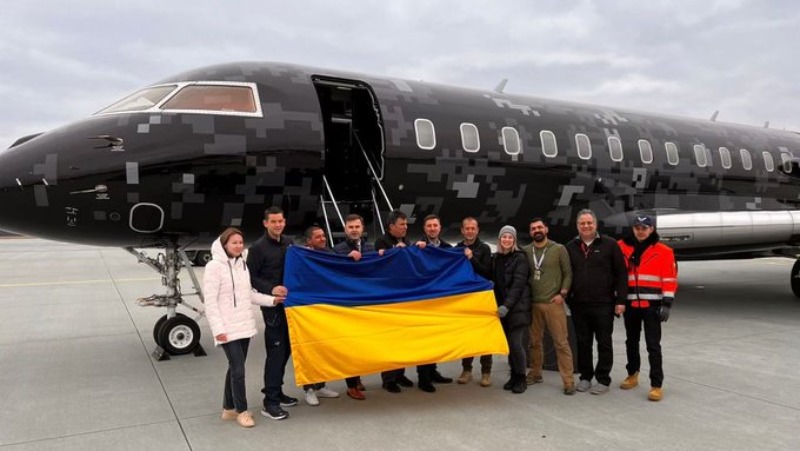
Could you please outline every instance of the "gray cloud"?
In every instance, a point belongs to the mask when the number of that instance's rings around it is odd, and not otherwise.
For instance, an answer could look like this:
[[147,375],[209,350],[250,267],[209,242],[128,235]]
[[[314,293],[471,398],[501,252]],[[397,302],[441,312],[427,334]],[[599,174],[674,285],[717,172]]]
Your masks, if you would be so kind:
[[530,1],[357,1],[353,0],[289,2],[243,0],[226,2],[210,0],[180,1],[107,1],[5,0],[0,25],[0,149],[22,136],[52,128],[95,112],[136,89],[170,75],[200,66],[238,60],[273,60],[481,88],[494,87],[501,78],[509,78],[508,92],[704,118],[719,108],[721,120],[759,125],[769,119],[773,127],[800,130],[800,88],[794,75],[800,72],[800,46],[794,32],[800,17],[800,5],[790,1],[717,0],[700,3],[686,0]]

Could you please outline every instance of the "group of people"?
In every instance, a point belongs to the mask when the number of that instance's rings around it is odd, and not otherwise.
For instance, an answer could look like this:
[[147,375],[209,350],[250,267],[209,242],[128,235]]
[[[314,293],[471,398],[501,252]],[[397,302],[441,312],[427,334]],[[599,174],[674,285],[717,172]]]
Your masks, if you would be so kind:
[[[650,366],[650,401],[661,401],[663,378],[661,346],[661,322],[668,320],[677,285],[676,266],[671,248],[660,242],[651,216],[637,216],[630,236],[618,241],[597,232],[597,217],[591,210],[582,210],[577,217],[578,236],[564,245],[549,240],[547,223],[538,217],[528,224],[532,244],[519,248],[514,226],[501,227],[494,254],[488,244],[480,240],[478,220],[468,216],[461,223],[462,240],[454,245],[441,239],[441,221],[435,214],[423,218],[423,237],[414,243],[407,238],[408,217],[397,209],[388,215],[386,232],[372,244],[364,238],[364,219],[355,213],[345,217],[345,240],[330,249],[323,228],[312,226],[305,231],[305,246],[313,250],[345,255],[357,262],[367,252],[383,253],[389,248],[406,246],[460,248],[477,274],[493,282],[497,311],[509,348],[510,377],[503,388],[514,393],[524,393],[529,385],[542,382],[544,330],[548,331],[554,344],[564,395],[573,395],[576,391],[602,395],[610,390],[613,359],[612,338],[614,317],[623,316],[626,330],[627,376],[619,388],[632,389],[638,385],[640,365],[639,343],[643,327]],[[229,363],[225,379],[222,420],[236,420],[242,427],[252,427],[255,423],[246,403],[244,366],[250,338],[257,334],[251,304],[260,305],[264,322],[267,357],[265,362],[262,415],[279,421],[290,416],[283,408],[298,405],[298,400],[285,394],[281,388],[291,350],[284,301],[289,292],[283,284],[285,250],[294,242],[283,234],[285,219],[282,209],[273,206],[266,210],[263,224],[267,232],[245,253],[242,231],[228,227],[212,245],[213,260],[207,265],[204,280],[206,312],[215,342],[223,348]],[[425,392],[436,392],[435,384],[454,382],[440,373],[435,363],[417,366],[418,387]],[[381,373],[382,388],[394,394],[414,385],[402,368]],[[319,398],[339,398],[339,394],[321,383],[303,386],[307,405],[319,405]],[[360,376],[346,378],[347,395],[359,401],[366,398]],[[492,355],[480,356],[481,387],[491,386]],[[569,342],[569,309],[576,337],[579,383],[575,385],[572,351]],[[472,381],[473,356],[462,360],[462,371],[456,382],[463,385]],[[595,366],[593,356],[594,340],[597,344],[598,359]]]

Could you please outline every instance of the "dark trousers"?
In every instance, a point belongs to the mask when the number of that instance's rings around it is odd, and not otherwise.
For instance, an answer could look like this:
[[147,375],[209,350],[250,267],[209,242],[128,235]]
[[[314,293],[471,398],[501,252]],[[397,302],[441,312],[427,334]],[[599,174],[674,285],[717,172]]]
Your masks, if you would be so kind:
[[248,409],[245,384],[245,362],[249,346],[249,338],[235,340],[221,345],[228,360],[228,368],[225,378],[223,408],[227,410],[235,409],[239,413],[246,411]]
[[[481,373],[484,374],[491,373],[492,367],[492,355],[485,355],[481,356],[480,355]],[[471,372],[473,368],[474,357],[468,357],[462,359],[462,366],[463,370]]]
[[326,385],[323,381],[322,383],[310,384],[303,385],[303,390],[306,391],[310,389],[318,390],[322,388]]
[[396,382],[398,375],[404,375],[405,369],[401,367],[401,369],[392,370],[381,372],[381,376],[383,383]]
[[266,307],[261,309],[262,314],[266,327],[265,334],[266,354],[267,354],[264,372],[264,387],[261,392],[265,395],[264,405],[279,405],[283,395],[282,388],[286,365],[289,359],[291,352],[288,329],[284,307],[281,305],[273,308]]
[[[610,374],[613,364],[613,349],[612,338],[614,319],[614,305],[602,305],[598,306],[580,306],[572,309],[572,319],[576,335],[578,359],[578,368],[581,380],[591,380],[594,376],[600,384],[610,385],[611,381]],[[597,340],[598,356],[597,365],[593,369],[593,340]]]
[[419,384],[432,384],[434,376],[437,368],[436,364],[417,365],[418,380]]
[[528,341],[527,337],[529,328],[526,324],[512,326],[508,325],[506,321],[501,321],[502,326],[506,337],[509,349],[508,361],[513,375],[525,375],[527,354],[526,349],[526,345]]
[[357,376],[353,377],[345,378],[346,386],[348,389],[353,388],[357,388],[357,386],[360,380],[360,376]]
[[648,308],[637,308],[627,307],[624,316],[626,335],[627,370],[629,375],[639,371],[641,363],[639,347],[642,325],[644,325],[644,333],[650,368],[651,387],[661,387],[663,382],[662,354],[660,342],[661,338],[661,321],[658,312],[659,306],[654,305]]

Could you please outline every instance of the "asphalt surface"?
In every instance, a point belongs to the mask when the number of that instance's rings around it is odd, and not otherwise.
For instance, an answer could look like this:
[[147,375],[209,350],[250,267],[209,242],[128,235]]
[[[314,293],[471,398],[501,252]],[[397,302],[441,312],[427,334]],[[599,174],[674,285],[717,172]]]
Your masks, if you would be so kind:
[[[256,428],[247,430],[219,418],[226,361],[222,351],[213,347],[206,320],[200,321],[207,357],[181,356],[165,362],[152,361],[152,326],[164,311],[135,305],[136,298],[162,292],[159,275],[122,250],[71,245],[38,240],[13,238],[0,241],[0,450],[217,450],[221,449],[342,450],[425,450],[590,449],[601,450],[712,449],[761,450],[800,449],[800,354],[797,331],[800,324],[800,305],[788,286],[791,259],[771,259],[681,263],[677,303],[664,330],[665,399],[660,403],[647,402],[647,365],[644,351],[642,386],[627,392],[617,388],[625,375],[624,326],[620,319],[615,324],[615,360],[611,392],[602,396],[561,394],[558,373],[546,371],[543,382],[516,396],[501,389],[507,377],[506,357],[496,356],[492,386],[444,384],[433,395],[414,388],[395,395],[381,390],[378,375],[365,376],[367,400],[322,399],[319,407],[306,406],[289,368],[284,391],[301,399],[287,420],[275,421],[256,415]],[[248,399],[252,411],[258,412],[264,356],[262,323],[252,344],[247,364]],[[457,361],[439,365],[443,373],[456,378],[461,369]],[[332,381],[329,387],[344,393],[344,381]],[[191,291],[191,280],[184,273],[183,292]],[[416,381],[414,369],[406,371]]]

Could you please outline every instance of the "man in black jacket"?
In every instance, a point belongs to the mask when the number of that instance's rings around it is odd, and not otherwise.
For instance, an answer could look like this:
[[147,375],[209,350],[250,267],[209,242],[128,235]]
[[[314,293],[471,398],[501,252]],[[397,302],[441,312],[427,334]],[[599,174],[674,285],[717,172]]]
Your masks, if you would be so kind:
[[[479,238],[479,225],[477,220],[472,217],[467,217],[462,220],[461,233],[464,239],[455,246],[457,248],[464,248],[465,255],[469,260],[475,272],[488,280],[492,280],[492,257],[491,248]],[[481,386],[486,387],[491,386],[492,355],[482,355],[480,359],[482,377],[480,383]],[[462,358],[462,372],[457,381],[460,384],[468,384],[472,379],[472,365],[475,357]]]
[[[287,321],[284,307],[282,303],[272,307],[261,307],[262,316],[266,325],[265,338],[267,355],[264,373],[264,387],[262,391],[265,396],[261,412],[263,416],[277,420],[287,418],[290,414],[281,408],[297,405],[298,400],[284,394],[282,388],[286,365],[291,354]],[[266,233],[250,247],[247,258],[247,265],[253,288],[260,293],[286,297],[288,291],[283,284],[283,273],[286,250],[293,242],[282,234],[285,227],[284,211],[277,207],[271,207],[266,210],[263,222]]]
[[349,214],[345,219],[345,227],[346,239],[334,246],[334,253],[347,255],[357,261],[359,261],[364,253],[375,251],[374,246],[363,237],[364,227],[364,220],[359,214]]
[[[381,256],[388,249],[395,247],[405,247],[411,245],[406,236],[408,223],[406,214],[399,210],[394,210],[387,216],[387,231],[375,241],[375,248]],[[390,393],[397,393],[401,392],[400,386],[413,387],[413,382],[404,375],[404,367],[396,370],[385,371],[381,373],[382,381],[382,387]]]
[[[345,227],[346,239],[333,247],[336,254],[346,255],[355,261],[359,261],[362,257],[364,253],[375,252],[374,246],[363,237],[364,229],[364,222],[363,217],[357,214],[349,214],[345,219]],[[364,400],[366,397],[363,392],[365,388],[361,381],[360,376],[354,376],[345,379],[347,390],[347,395],[352,398],[358,400]]]
[[443,248],[452,248],[453,246],[440,238],[441,230],[441,222],[439,216],[434,214],[428,214],[423,220],[423,236],[415,243],[418,247],[423,248],[429,246]]
[[[438,215],[430,214],[423,219],[423,237],[414,244],[422,249],[430,246],[444,249],[454,247],[441,238],[441,221]],[[433,383],[453,383],[453,378],[445,377],[437,370],[437,364],[433,364],[421,365],[417,366],[418,378],[418,387],[422,390],[428,392],[435,392],[436,389]]]
[[[614,317],[624,313],[627,293],[627,272],[623,254],[616,241],[609,237],[601,236],[597,233],[597,216],[590,210],[586,209],[579,212],[577,218],[578,236],[566,244],[570,259],[573,275],[572,287],[567,302],[571,310],[577,340],[578,369],[581,374],[577,391],[585,392],[591,389],[591,393],[597,395],[607,393],[611,382],[610,373],[613,363],[613,351],[612,338]],[[597,365],[593,369],[593,338],[597,340],[598,352]],[[591,382],[593,377],[597,379],[597,384],[593,388]]]

